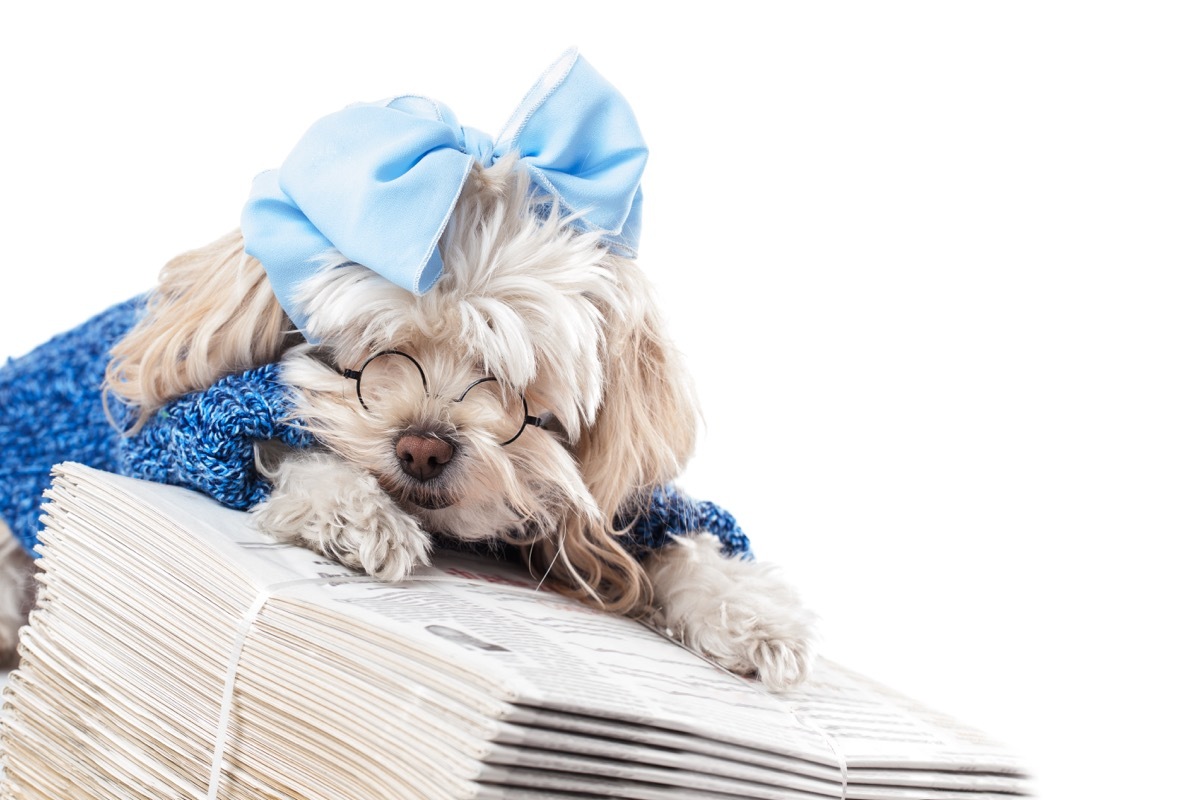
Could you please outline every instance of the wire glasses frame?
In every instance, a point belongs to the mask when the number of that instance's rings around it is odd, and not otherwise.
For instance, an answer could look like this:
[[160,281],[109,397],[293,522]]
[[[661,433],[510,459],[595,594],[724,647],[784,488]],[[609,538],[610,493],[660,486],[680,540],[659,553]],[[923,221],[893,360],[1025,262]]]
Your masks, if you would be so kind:
[[[420,377],[425,397],[430,397],[427,379],[423,369],[417,360],[409,354],[395,350],[385,350],[372,355],[358,370],[346,368],[341,373],[344,378],[355,380],[358,400],[365,410],[371,411],[363,396],[362,387],[362,378],[370,364],[377,359],[384,356],[399,356],[408,360],[416,369]],[[506,446],[519,438],[527,427],[543,428],[547,420],[529,414],[527,402],[524,394],[520,393],[521,406],[520,425],[515,435],[499,445]],[[485,376],[470,383],[457,398],[452,398],[451,402],[460,403],[472,389],[481,384],[489,382],[501,383],[494,376]]]

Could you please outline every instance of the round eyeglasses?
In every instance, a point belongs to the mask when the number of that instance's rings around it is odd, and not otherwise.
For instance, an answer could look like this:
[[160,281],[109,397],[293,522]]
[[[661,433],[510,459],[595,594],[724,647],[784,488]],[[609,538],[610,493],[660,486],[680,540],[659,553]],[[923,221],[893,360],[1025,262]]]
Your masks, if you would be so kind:
[[[486,376],[471,382],[453,402],[471,409],[473,420],[494,434],[502,446],[510,444],[518,438],[528,426],[540,428],[547,424],[544,418],[529,415],[527,403],[524,395],[507,386],[494,377]],[[390,350],[372,355],[359,370],[343,369],[341,374],[346,378],[355,380],[358,399],[364,409],[370,412],[371,404],[379,406],[398,395],[420,392],[424,397],[431,397],[424,370],[415,358],[405,352]]]

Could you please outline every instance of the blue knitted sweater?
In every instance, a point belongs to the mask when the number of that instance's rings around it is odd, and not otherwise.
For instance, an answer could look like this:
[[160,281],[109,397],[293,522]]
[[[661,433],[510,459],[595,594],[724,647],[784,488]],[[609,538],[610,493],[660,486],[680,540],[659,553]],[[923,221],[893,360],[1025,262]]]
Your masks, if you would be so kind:
[[[271,487],[254,468],[254,442],[276,440],[297,449],[317,444],[311,435],[290,419],[293,405],[276,363],[218,380],[211,388],[182,397],[163,408],[135,434],[123,437],[105,415],[101,391],[110,349],[138,320],[140,297],[113,307],[0,368],[0,516],[30,553],[37,542],[41,496],[50,483],[50,467],[68,459],[99,469],[201,491],[228,507],[246,510],[267,498]],[[748,541],[732,516],[711,502],[695,502],[672,486],[657,487],[634,512],[617,518],[618,529],[629,528],[622,544],[639,556],[668,543],[671,537],[706,530],[718,536],[726,554],[751,557]],[[129,410],[110,398],[110,410],[120,423],[130,419]]]

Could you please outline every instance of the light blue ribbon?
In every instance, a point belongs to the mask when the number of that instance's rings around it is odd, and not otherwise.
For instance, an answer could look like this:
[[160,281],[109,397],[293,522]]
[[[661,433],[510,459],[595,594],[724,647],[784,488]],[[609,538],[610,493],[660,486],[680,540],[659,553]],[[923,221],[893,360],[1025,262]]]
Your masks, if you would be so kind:
[[316,122],[278,169],[257,176],[241,220],[246,252],[262,261],[279,301],[301,331],[308,321],[295,305],[297,285],[319,272],[332,250],[419,295],[431,289],[444,267],[437,246],[473,163],[488,165],[514,152],[538,188],[556,200],[562,213],[576,215],[573,224],[579,229],[601,233],[603,241],[618,254],[635,256],[641,226],[641,179],[648,151],[628,102],[573,49],[558,59],[529,91],[495,142],[479,131],[462,127],[448,107],[427,98],[408,95],[377,103],[353,105]]

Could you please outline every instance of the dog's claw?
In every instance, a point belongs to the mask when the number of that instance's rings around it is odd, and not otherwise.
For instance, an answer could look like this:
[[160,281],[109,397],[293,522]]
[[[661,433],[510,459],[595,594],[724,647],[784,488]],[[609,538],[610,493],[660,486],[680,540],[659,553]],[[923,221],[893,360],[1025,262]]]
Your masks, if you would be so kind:
[[772,691],[784,691],[800,684],[808,677],[810,671],[813,651],[806,640],[763,639],[751,645],[747,658],[754,666],[756,674],[766,687]]
[[694,606],[692,610],[701,614],[687,623],[683,640],[718,665],[738,674],[756,675],[770,691],[784,691],[796,687],[808,677],[814,657],[813,638],[810,630],[811,614],[797,606],[786,605],[774,606],[747,601],[733,601],[722,603],[718,614],[709,617],[702,608]]
[[400,580],[410,574],[416,566],[429,564],[429,539],[412,518],[395,509],[380,510],[372,518],[362,520],[357,524],[347,524],[321,534],[320,549],[344,564],[362,569],[374,577],[388,581]]

